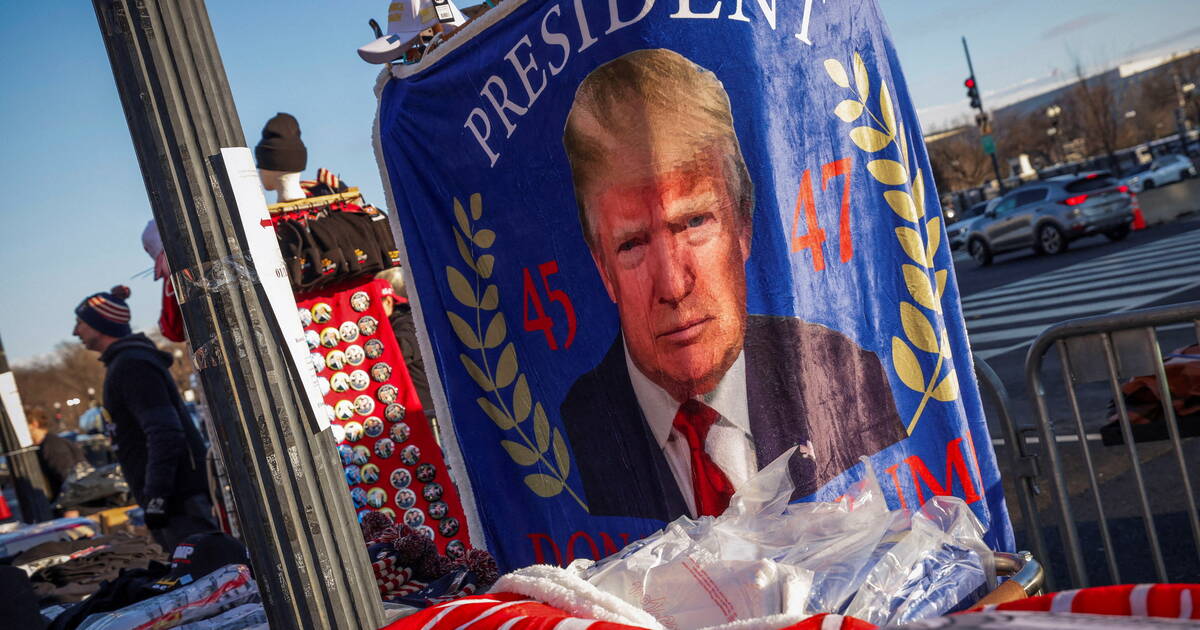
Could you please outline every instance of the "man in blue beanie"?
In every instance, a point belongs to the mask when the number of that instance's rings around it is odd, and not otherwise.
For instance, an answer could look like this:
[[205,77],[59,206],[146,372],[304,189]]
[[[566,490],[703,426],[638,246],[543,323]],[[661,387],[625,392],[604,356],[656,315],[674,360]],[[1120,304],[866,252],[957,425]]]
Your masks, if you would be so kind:
[[168,551],[190,534],[214,530],[205,469],[205,447],[198,430],[192,421],[169,370],[173,357],[157,348],[143,333],[133,334],[129,325],[130,311],[125,301],[131,293],[127,286],[116,286],[109,292],[96,293],[83,300],[75,310],[77,320],[74,333],[87,349],[101,353],[99,359],[107,368],[102,399],[114,425],[114,443],[118,461],[134,495],[145,511],[146,523],[155,539]]

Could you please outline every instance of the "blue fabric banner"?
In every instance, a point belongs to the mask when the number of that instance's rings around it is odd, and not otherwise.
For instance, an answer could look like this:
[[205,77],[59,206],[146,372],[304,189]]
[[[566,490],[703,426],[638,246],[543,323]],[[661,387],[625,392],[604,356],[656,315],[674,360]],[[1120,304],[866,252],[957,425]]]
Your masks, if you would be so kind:
[[867,471],[859,459],[867,455],[892,507],[916,508],[932,495],[963,497],[989,530],[987,541],[998,550],[1013,548],[1011,529],[976,383],[938,198],[915,112],[879,9],[873,0],[777,2],[773,0],[507,0],[413,65],[394,67],[380,90],[378,140],[419,312],[437,380],[437,413],[476,544],[485,544],[505,568],[607,555],[679,516],[720,513],[739,484],[796,444],[790,464],[796,500],[835,500]]

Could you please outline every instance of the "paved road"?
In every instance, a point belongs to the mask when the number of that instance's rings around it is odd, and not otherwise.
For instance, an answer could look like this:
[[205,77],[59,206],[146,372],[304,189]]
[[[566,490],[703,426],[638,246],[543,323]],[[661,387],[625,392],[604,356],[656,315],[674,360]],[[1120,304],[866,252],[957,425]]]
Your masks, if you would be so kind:
[[[1032,405],[1025,386],[1024,364],[1029,345],[1046,326],[1069,319],[1200,299],[1200,221],[1193,214],[1140,231],[1118,244],[1101,237],[1076,241],[1067,253],[1052,257],[1022,251],[998,257],[995,265],[981,269],[963,255],[956,259],[956,273],[973,351],[995,369],[1012,397],[1010,411],[1021,424],[1032,423]],[[1082,443],[1073,428],[1074,422],[1056,360],[1047,362],[1047,392],[1075,514],[1093,583],[1110,583],[1100,546],[1100,531],[1094,499],[1090,491],[1082,450],[1085,444],[1097,470],[1105,512],[1118,555],[1121,582],[1156,580],[1127,448],[1101,446],[1099,430],[1109,419],[1108,405],[1113,395],[1108,383],[1091,383],[1076,387],[1086,434]],[[1142,467],[1158,537],[1165,550],[1168,579],[1200,582],[1200,553],[1196,549],[1183,506],[1179,468],[1169,442],[1137,444],[1137,458]],[[1013,484],[1015,477],[1009,444],[993,439],[1005,481],[1006,493],[1018,532],[1019,545],[1029,545]],[[1051,549],[1046,563],[1065,580],[1065,558],[1061,553],[1048,491],[1037,499]],[[1159,342],[1164,352],[1196,341],[1193,327],[1182,325],[1159,330]],[[1200,489],[1200,438],[1185,439],[1184,452],[1194,490]],[[988,411],[994,437],[1002,434],[994,424],[994,410]]]

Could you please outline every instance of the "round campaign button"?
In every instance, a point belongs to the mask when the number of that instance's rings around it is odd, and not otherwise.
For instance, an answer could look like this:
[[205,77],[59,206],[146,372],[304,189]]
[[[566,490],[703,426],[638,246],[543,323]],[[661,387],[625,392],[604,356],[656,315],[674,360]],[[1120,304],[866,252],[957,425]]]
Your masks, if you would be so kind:
[[319,324],[328,322],[332,317],[332,308],[329,304],[321,302],[314,305],[311,309],[312,317],[312,321]]
[[336,412],[333,406],[327,404],[323,405],[322,411],[324,414],[327,422],[333,422],[336,418]]
[[441,485],[435,482],[436,483],[429,483],[423,488],[422,493],[423,498],[428,502],[435,502],[441,499],[444,491]]
[[418,463],[420,455],[420,451],[418,447],[414,445],[405,446],[401,451],[400,458],[403,464],[410,466],[414,466]]
[[331,389],[328,379],[318,376],[316,380],[317,380],[318,389],[320,390],[322,397],[328,395]]
[[380,472],[379,467],[374,464],[368,464],[361,466],[360,473],[363,483],[372,484],[378,481]]
[[385,416],[389,421],[396,422],[404,419],[406,414],[406,410],[404,406],[398,403],[391,403],[386,406],[385,411]]
[[433,481],[436,475],[436,469],[434,465],[430,463],[421,463],[416,470],[416,478],[423,483],[429,483]]
[[438,529],[442,536],[447,537],[451,537],[458,533],[459,527],[459,523],[457,519],[453,517],[449,517],[440,521],[438,525]]
[[407,488],[411,483],[412,477],[408,470],[403,468],[398,468],[391,473],[389,480],[392,486],[397,489]]
[[367,505],[373,508],[381,508],[387,499],[387,495],[385,489],[374,487],[367,491],[366,496]]
[[332,327],[327,327],[322,330],[320,334],[320,342],[323,347],[330,348],[336,347],[340,341],[339,333],[337,329]]
[[318,373],[326,369],[327,365],[324,356],[319,352],[312,352],[310,355],[310,362],[315,372]]
[[345,437],[348,442],[356,442],[363,437],[363,429],[361,424],[357,422],[348,422],[344,424]]
[[386,515],[394,521],[396,515],[394,510],[389,507],[384,506],[377,511]]
[[311,326],[312,320],[312,314],[310,310],[305,308],[298,308],[298,316],[303,327]]
[[352,459],[351,463],[361,466],[367,464],[369,461],[371,452],[369,448],[363,445],[355,445],[352,450]]
[[446,503],[442,501],[437,501],[430,504],[428,508],[429,517],[435,520],[440,520],[446,517],[448,512],[448,507]]
[[[371,414],[375,408],[375,400],[366,394],[363,394],[356,397],[354,402],[355,409],[358,414],[366,416]],[[380,424],[380,433],[382,433],[382,421]]]
[[459,559],[466,555],[466,548],[464,543],[459,540],[454,540],[447,543],[445,550],[446,555],[452,559]]
[[348,346],[345,350],[345,357],[348,364],[352,366],[357,366],[362,364],[365,359],[365,352],[362,346],[355,344]]
[[346,483],[351,486],[360,483],[361,477],[360,467],[356,465],[349,465],[344,468]]
[[390,433],[391,437],[395,442],[400,443],[407,441],[410,435],[410,428],[406,423],[400,422],[392,426]]
[[[348,391],[350,389],[351,383],[349,375],[343,372],[335,372],[330,377],[330,387],[334,392],[341,393]],[[345,420],[349,418],[341,418]]]
[[367,292],[359,290],[352,294],[349,301],[352,309],[358,312],[362,312],[368,309],[370,305],[370,298]]
[[343,466],[348,465],[352,463],[353,452],[350,446],[342,443],[338,448],[339,455]]
[[424,513],[418,508],[414,508],[407,509],[404,515],[404,523],[410,527],[416,528],[424,524],[425,518]]
[[309,330],[305,332],[306,343],[309,349],[314,350],[320,346],[320,336],[318,332],[314,330]]
[[375,442],[374,451],[377,456],[383,459],[389,458],[394,453],[394,444],[390,438],[381,438]]
[[342,340],[348,343],[356,341],[359,336],[359,330],[357,324],[351,321],[346,321],[341,324],[339,328],[339,332]]
[[346,362],[346,357],[343,351],[337,350],[330,350],[325,357],[325,363],[328,368],[335,371],[339,371],[342,370]]
[[362,335],[367,336],[372,336],[377,332],[378,326],[378,320],[372,316],[366,315],[358,319],[358,327]]
[[415,506],[417,498],[415,492],[408,488],[405,488],[398,490],[395,496],[395,502],[398,507],[406,510]]
[[366,495],[366,491],[360,487],[351,488],[351,497],[356,508],[365,506],[367,498]]
[[384,428],[384,424],[382,420],[375,416],[372,416],[363,421],[364,431],[367,437],[375,438],[383,434]]
[[342,426],[335,424],[331,424],[330,428],[332,440],[336,444],[340,444],[345,441],[345,432]]
[[378,339],[370,339],[365,342],[364,348],[367,358],[372,359],[380,358],[385,350],[383,342]]
[[377,382],[383,382],[388,380],[392,373],[392,367],[388,364],[384,362],[375,363],[371,368],[371,377]]
[[396,402],[398,394],[398,390],[396,386],[391,384],[386,384],[379,387],[376,392],[376,396],[382,403],[389,404]]
[[434,531],[430,526],[426,525],[422,525],[416,529],[417,533],[425,537],[430,540],[434,540],[435,535]]
[[357,391],[365,391],[370,384],[370,378],[366,371],[362,370],[355,370],[350,373],[350,386]]
[[[335,412],[336,418],[344,421],[352,419],[355,414],[353,404],[348,400],[340,400],[335,405]],[[346,431],[349,431],[348,426]]]

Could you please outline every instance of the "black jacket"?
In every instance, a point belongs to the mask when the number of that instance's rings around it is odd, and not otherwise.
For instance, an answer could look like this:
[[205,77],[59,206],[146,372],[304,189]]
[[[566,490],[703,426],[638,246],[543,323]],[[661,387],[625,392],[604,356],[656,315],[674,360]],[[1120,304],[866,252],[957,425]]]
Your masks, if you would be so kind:
[[173,360],[170,354],[159,350],[145,335],[139,333],[119,339],[101,355],[100,360],[108,367],[104,387],[104,404],[115,426],[114,445],[124,474],[135,497],[144,505],[150,498],[163,497],[168,499],[168,510],[191,495],[208,493],[205,469],[205,447],[168,369]]
[[50,487],[52,501],[61,491],[62,484],[71,474],[79,463],[87,464],[87,460],[81,447],[76,443],[51,433],[47,435],[41,444],[38,453],[38,459],[43,473]]
[[[749,419],[758,467],[764,467],[793,445],[811,443],[817,460],[802,457],[798,449],[788,465],[794,485],[793,500],[804,498],[855,464],[861,455],[871,455],[907,437],[894,403],[887,375],[877,356],[837,331],[793,318],[751,315],[748,319],[744,343]],[[592,515],[631,516],[669,521],[688,512],[685,502],[662,451],[645,420],[630,380],[620,335],[599,365],[576,380],[560,409]]]

